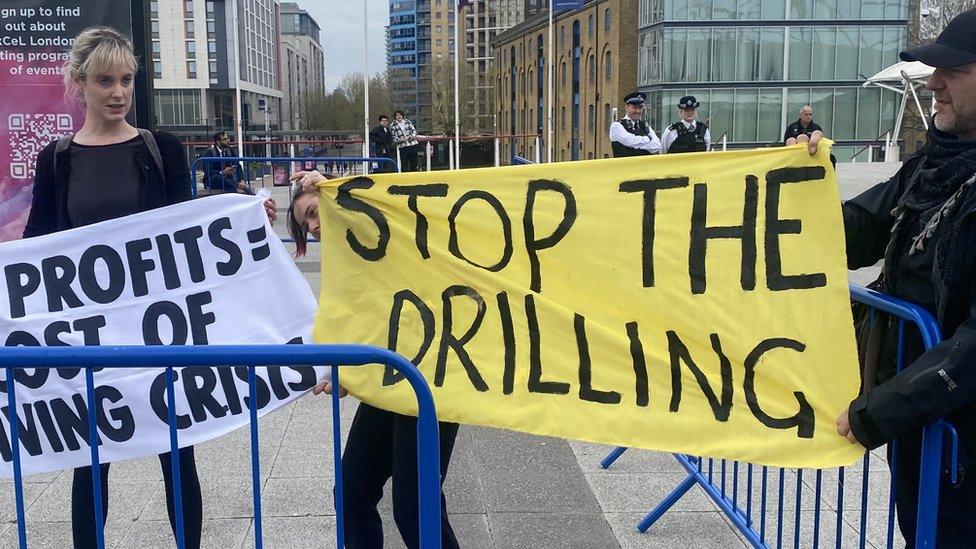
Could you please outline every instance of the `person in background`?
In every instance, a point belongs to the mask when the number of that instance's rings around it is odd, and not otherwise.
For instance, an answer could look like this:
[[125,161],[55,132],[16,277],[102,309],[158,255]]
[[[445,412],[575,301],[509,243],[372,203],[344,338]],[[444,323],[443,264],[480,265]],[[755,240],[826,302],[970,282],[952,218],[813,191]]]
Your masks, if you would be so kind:
[[[349,549],[372,549],[382,547],[384,538],[381,517],[377,509],[387,480],[393,479],[393,517],[407,549],[419,549],[417,451],[417,418],[376,408],[362,401],[356,411],[342,456],[345,547]],[[287,213],[288,230],[295,242],[297,257],[305,254],[310,234],[319,240],[321,231],[316,188],[319,182],[333,178],[314,171],[297,173],[291,178],[299,183]],[[446,477],[458,430],[457,423],[439,422],[441,484]],[[448,518],[446,498],[441,491],[441,548],[457,549],[459,544]],[[331,381],[323,381],[312,392],[331,394]],[[344,396],[345,390],[340,386],[340,396]]]
[[790,139],[795,139],[802,135],[809,137],[816,131],[823,132],[823,128],[813,121],[813,108],[809,105],[805,105],[800,109],[799,118],[797,121],[790,124],[785,130],[783,140],[785,142]]
[[[240,164],[233,161],[208,161],[203,162],[204,178],[204,186],[213,193],[236,192],[240,190],[247,191],[247,185]],[[231,146],[230,139],[226,131],[219,131],[212,136],[213,144],[201,155],[208,158],[219,157],[232,157],[237,156]]]
[[[935,546],[941,549],[970,548],[976,536],[976,480],[971,473],[976,463],[976,252],[976,35],[976,9],[955,17],[933,43],[900,53],[902,61],[920,61],[936,69],[925,85],[934,95],[934,118],[924,148],[907,159],[892,178],[875,186],[843,204],[848,266],[853,270],[884,260],[880,291],[924,307],[938,320],[945,339],[927,352],[916,329],[905,330],[904,368],[896,373],[898,322],[884,322],[876,375],[864,379],[866,388],[837,419],[837,432],[853,443],[872,449],[896,440],[899,444],[887,446],[899,524],[909,549],[915,546],[923,426],[942,416],[955,427],[959,435],[958,476],[954,483],[941,467]],[[810,153],[815,153],[823,134],[815,131],[811,139],[802,134],[796,141],[809,142]]]
[[[36,161],[32,206],[23,236],[30,238],[110,220],[189,200],[191,196],[189,168],[182,144],[171,134],[137,129],[126,121],[133,97],[133,83],[137,62],[129,39],[112,28],[97,27],[84,30],[75,39],[64,69],[65,96],[81,101],[86,111],[84,124],[78,132],[51,143],[41,151]],[[94,509],[91,466],[74,469],[71,501],[72,532],[75,548],[96,548],[95,512],[101,513],[103,521],[107,518],[109,497],[108,482],[109,464],[101,464],[102,509]],[[194,448],[190,446],[179,450],[180,475],[186,548],[200,548],[202,525],[202,496],[194,459]],[[167,508],[172,529],[176,532],[171,455],[167,453],[159,455],[166,491]]]
[[643,121],[643,111],[645,103],[645,96],[639,92],[629,93],[624,99],[626,114],[621,120],[613,122],[610,127],[609,134],[614,158],[655,154],[661,152],[661,143],[654,131]]
[[695,96],[685,96],[680,99],[678,106],[681,120],[672,124],[662,133],[661,140],[662,152],[667,153],[696,152],[703,152],[710,149],[711,139],[708,124],[696,120],[699,104]]
[[[373,128],[369,133],[370,145],[370,156],[381,158],[389,158],[395,160],[393,137],[389,128],[389,118],[385,115],[378,116],[378,125]],[[372,173],[378,173],[395,172],[396,170],[392,164],[385,162],[373,163]]]
[[399,150],[400,158],[401,162],[400,166],[402,172],[410,172],[417,171],[418,167],[418,147],[419,143],[417,139],[418,132],[411,121],[405,118],[403,111],[397,110],[395,113],[395,118],[391,128],[394,143]]

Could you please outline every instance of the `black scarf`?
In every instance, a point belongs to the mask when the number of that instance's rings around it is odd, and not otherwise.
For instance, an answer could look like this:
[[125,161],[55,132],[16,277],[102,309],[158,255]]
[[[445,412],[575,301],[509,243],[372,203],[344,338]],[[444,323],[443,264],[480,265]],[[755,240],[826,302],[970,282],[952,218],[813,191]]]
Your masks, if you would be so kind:
[[903,197],[902,205],[916,211],[926,211],[945,202],[976,172],[976,141],[962,140],[952,135],[937,129],[933,125],[927,133],[927,142],[923,150],[924,157],[919,169],[919,180],[912,184]]
[[[896,219],[891,231],[894,236],[905,226],[908,210],[914,211],[918,215],[925,214],[928,219],[922,219],[924,226],[920,233],[912,237],[908,255],[913,255],[925,249],[925,244],[934,234],[943,221],[951,217],[960,202],[964,201],[976,185],[976,141],[961,140],[932,126],[928,132],[926,145],[923,151],[924,156],[916,175],[892,212]],[[889,258],[897,238],[890,238],[885,256]],[[952,233],[956,232],[958,223],[950,222]]]

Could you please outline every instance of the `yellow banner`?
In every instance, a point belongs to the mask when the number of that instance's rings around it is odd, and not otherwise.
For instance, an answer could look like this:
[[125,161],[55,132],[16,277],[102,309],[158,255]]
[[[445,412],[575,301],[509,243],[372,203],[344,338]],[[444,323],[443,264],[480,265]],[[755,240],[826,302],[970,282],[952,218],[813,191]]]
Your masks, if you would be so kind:
[[[431,386],[440,419],[597,442],[794,467],[826,467],[850,464],[864,451],[836,434],[835,420],[857,393],[859,380],[851,317],[838,190],[825,145],[814,158],[799,146],[735,152],[686,154],[483,169],[355,177],[324,182],[319,202],[322,225],[322,282],[315,341],[366,343],[392,349],[415,362]],[[385,409],[416,415],[416,402],[409,385],[379,366],[343,369],[340,382],[359,398]]]

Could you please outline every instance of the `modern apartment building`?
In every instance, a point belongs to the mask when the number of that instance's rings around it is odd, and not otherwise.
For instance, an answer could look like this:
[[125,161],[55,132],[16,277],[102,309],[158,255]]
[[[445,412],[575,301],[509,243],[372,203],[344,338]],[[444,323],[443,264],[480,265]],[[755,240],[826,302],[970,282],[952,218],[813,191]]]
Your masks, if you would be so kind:
[[[637,0],[586,0],[581,9],[557,14],[554,21],[555,80],[554,84],[553,157],[555,161],[600,158],[612,154],[608,137],[609,126],[614,120],[614,108],[621,104],[622,97],[636,88],[637,28],[633,17],[637,8]],[[541,135],[539,157],[545,160],[548,104],[547,82],[549,50],[548,13],[543,12],[498,35],[493,42],[495,73],[495,102],[499,134],[522,135]],[[504,162],[509,162],[516,155],[532,158],[536,153],[536,139],[528,137],[508,140],[501,153]]]
[[[251,131],[276,130],[281,128],[281,77],[278,60],[281,56],[278,0],[150,0],[152,59],[150,64],[154,79],[154,100],[158,127],[189,132],[210,132],[219,129],[231,131],[235,128],[234,103],[235,88],[239,85],[242,92],[242,110],[245,129]],[[233,10],[236,6],[238,47],[234,48]]]
[[309,103],[313,98],[325,96],[324,76],[324,51],[320,41],[320,28],[317,22],[304,10],[294,3],[284,2],[281,6],[281,53],[280,64],[282,75],[282,127],[287,130],[299,130],[306,129],[309,118]]
[[495,132],[494,81],[492,76],[494,56],[491,50],[491,45],[497,35],[531,17],[548,10],[548,2],[543,0],[473,0],[464,10],[464,58],[467,70],[462,72],[462,78],[467,79],[463,86],[463,98],[462,102],[467,133],[474,134],[490,134]]
[[757,147],[781,142],[786,125],[798,119],[799,108],[808,103],[814,108],[814,119],[836,143],[834,151],[839,160],[846,160],[892,128],[898,99],[896,93],[875,87],[861,88],[864,79],[897,61],[897,55],[907,44],[910,0],[639,0],[639,56],[637,78],[640,89],[648,94],[647,118],[657,132],[678,118],[676,104],[683,95],[695,95],[701,103],[700,119],[709,119],[713,141],[725,136],[731,147]]
[[449,70],[453,74],[454,42],[454,12],[452,0],[390,0],[390,24],[388,28],[387,67],[391,71],[394,109],[403,110],[421,132],[445,131],[444,123],[438,123],[432,110],[434,106],[434,95],[432,85],[446,86],[444,74]]
[[[394,105],[411,117],[422,132],[453,132],[454,16],[454,0],[390,0],[390,23],[387,29],[387,66],[393,79]],[[462,131],[466,133],[492,133],[494,125],[493,93],[491,78],[493,58],[489,45],[496,35],[548,6],[544,0],[473,0],[462,9],[459,32],[461,57],[464,64],[459,70],[460,78],[459,86],[462,97],[462,110],[465,114]]]

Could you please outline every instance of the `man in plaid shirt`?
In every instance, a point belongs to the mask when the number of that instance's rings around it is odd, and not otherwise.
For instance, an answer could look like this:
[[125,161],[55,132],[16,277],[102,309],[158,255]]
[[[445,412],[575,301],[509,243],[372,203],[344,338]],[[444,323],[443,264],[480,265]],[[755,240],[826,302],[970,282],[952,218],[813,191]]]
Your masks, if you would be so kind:
[[418,151],[417,130],[411,121],[405,118],[403,111],[397,110],[395,113],[395,120],[390,127],[394,142],[399,150],[401,162],[401,171],[405,172],[412,171],[417,171],[417,157]]

